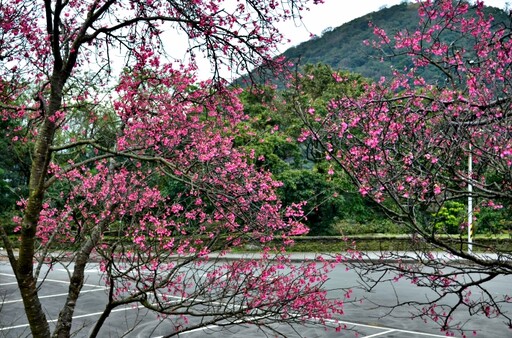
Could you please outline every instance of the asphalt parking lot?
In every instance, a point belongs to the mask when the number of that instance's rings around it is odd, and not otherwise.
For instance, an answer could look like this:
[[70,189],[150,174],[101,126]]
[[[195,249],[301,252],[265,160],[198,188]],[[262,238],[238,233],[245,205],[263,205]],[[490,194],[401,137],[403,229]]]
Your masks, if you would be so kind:
[[[282,324],[272,326],[277,330],[284,333],[285,337],[355,337],[368,338],[372,337],[395,338],[401,338],[446,337],[444,335],[430,331],[424,332],[415,328],[408,329],[393,322],[388,323],[380,321],[369,324],[368,319],[360,315],[358,320],[352,315],[350,320],[345,321],[340,317],[341,323],[345,325],[346,329],[336,332],[334,323],[330,329],[313,322],[307,325],[297,325],[289,326]],[[123,308],[118,308],[113,311],[100,333],[100,337],[162,337],[173,331],[170,320],[156,317],[154,313],[149,313],[144,307],[128,306]],[[12,271],[6,262],[0,262],[0,295],[2,302],[0,321],[0,337],[30,337],[30,333],[23,309],[22,303]],[[87,278],[75,312],[73,323],[73,329],[76,333],[75,337],[88,337],[90,331],[102,312],[106,302],[106,290],[101,284],[101,276],[97,265],[91,264],[87,270]],[[50,325],[55,322],[67,292],[67,284],[68,275],[65,269],[56,268],[49,272],[40,290],[40,297],[48,318]],[[233,326],[228,328],[212,325],[182,333],[178,337],[189,338],[212,336],[222,336],[226,338],[274,337],[275,333],[270,330],[265,332],[259,331],[257,327],[246,324]]]

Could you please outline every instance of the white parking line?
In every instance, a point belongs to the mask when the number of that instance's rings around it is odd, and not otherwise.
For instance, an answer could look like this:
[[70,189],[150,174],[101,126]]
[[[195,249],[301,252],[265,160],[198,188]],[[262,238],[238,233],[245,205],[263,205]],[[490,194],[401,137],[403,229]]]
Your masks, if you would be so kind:
[[[61,294],[56,294],[41,296],[37,297],[40,299],[58,297],[66,296],[69,294],[67,293],[59,293]],[[86,293],[100,291],[108,289],[106,288],[102,288],[100,289],[86,290],[82,290],[81,293]],[[4,304],[8,304],[21,302],[24,300],[20,299],[16,299],[16,300],[3,301],[2,303]]]
[[[188,331],[183,332],[179,334],[180,336],[183,335],[200,331],[204,331],[210,329],[219,328],[219,326],[217,325],[209,325],[207,326],[198,328]],[[165,336],[156,336],[158,337],[153,337],[156,338],[162,338]]]
[[[0,331],[5,331],[14,329],[23,328],[29,327],[29,324],[22,324],[18,325],[0,328]],[[144,308],[143,304],[136,307],[128,307],[117,309],[112,310],[111,313],[118,312],[120,312],[135,309]],[[97,312],[93,313],[81,315],[71,317],[74,319],[84,318],[94,316],[98,316],[104,313],[102,312]],[[48,323],[53,323],[58,321],[58,319],[47,320]]]
[[[86,269],[85,268],[84,273],[98,273],[99,271],[99,269],[97,268],[94,268],[90,269]],[[55,269],[55,271],[68,272],[71,270],[60,268],[57,269]]]
[[[386,329],[390,331],[383,332],[381,333],[363,337],[363,338],[376,337],[376,336],[391,332],[395,332],[402,333],[418,335],[427,337],[446,338],[446,335],[441,335],[428,333],[422,332],[405,330],[392,328],[384,327],[379,327],[375,326],[374,328],[383,330]],[[362,326],[359,324],[353,324],[355,325]]]
[[0,273],[0,275],[4,276],[13,277],[15,278],[15,275],[14,274]]
[[18,283],[16,282],[11,282],[7,283],[2,283],[1,282],[0,287],[3,286],[14,285]]
[[[69,284],[69,281],[58,280],[54,279],[45,278],[43,279],[38,279],[38,282],[51,282],[60,283]],[[99,285],[94,284],[90,284],[84,283],[83,286],[98,288],[104,289],[104,287]],[[14,274],[0,273],[0,275],[5,276],[16,278]],[[17,282],[12,282],[15,283]]]
[[[423,332],[413,331],[394,328],[390,327],[382,326],[369,325],[360,323],[344,321],[337,321],[332,319],[328,319],[324,322],[330,322],[334,324],[344,324],[348,325],[364,327],[379,330],[387,330],[390,332],[396,332],[410,334],[419,335],[427,337],[446,338],[446,335],[441,335]],[[365,338],[373,337],[384,334],[389,332],[381,332],[373,335],[362,337]]]
[[428,337],[445,338],[446,338],[446,335],[442,335],[427,333],[422,332],[405,330],[399,329],[392,329],[396,332],[404,333],[409,334],[419,335]]
[[28,325],[30,324],[21,324],[19,325],[12,326],[6,327],[0,327],[0,331],[6,331],[14,329],[23,328],[30,326]]
[[[52,279],[44,278],[46,279],[38,279],[38,282],[51,282],[60,283],[69,284],[69,281],[65,281]],[[98,288],[105,289],[105,287],[99,285],[91,284],[84,283],[83,286]]]
[[364,338],[369,338],[376,337],[387,334],[387,333],[396,332],[396,330],[392,329],[390,330],[389,330],[382,332],[374,334],[367,336],[361,337]]
[[[186,331],[180,333],[179,336],[200,331],[204,331],[210,329],[217,328],[221,328],[219,327],[221,326],[212,324],[213,325],[209,325]],[[245,323],[245,321],[252,321],[260,319],[267,318],[267,316],[260,316],[258,317],[250,317],[244,320],[236,320],[232,323],[234,324]],[[156,336],[158,337],[153,337],[156,338],[162,338],[165,336]]]

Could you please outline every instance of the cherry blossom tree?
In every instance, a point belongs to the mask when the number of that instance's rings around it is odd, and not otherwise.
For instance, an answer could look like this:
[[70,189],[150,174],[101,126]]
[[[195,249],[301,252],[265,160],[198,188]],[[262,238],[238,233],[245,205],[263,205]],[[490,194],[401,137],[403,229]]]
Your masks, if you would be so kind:
[[[1,1],[0,6],[0,107],[3,121],[18,121],[5,133],[11,142],[24,142],[32,154],[28,193],[18,200],[19,217],[15,217],[17,239],[15,244],[2,225],[1,236],[19,287],[32,337],[69,337],[73,332],[73,316],[84,282],[85,268],[92,259],[99,261],[107,291],[107,305],[89,336],[97,337],[113,309],[128,305],[142,306],[172,321],[175,329],[168,336],[207,325],[225,326],[249,322],[264,327],[276,322],[294,323],[317,318],[328,319],[342,312],[342,301],[329,299],[323,287],[331,262],[292,264],[284,252],[291,237],[308,231],[298,220],[303,216],[300,205],[283,208],[274,191],[279,185],[269,174],[249,164],[251,156],[232,147],[237,124],[245,118],[236,90],[229,89],[221,76],[222,67],[237,73],[262,64],[279,66],[273,58],[275,47],[283,38],[273,25],[277,22],[298,17],[308,1],[241,1],[230,3],[219,1],[118,1],[112,0],[70,1]],[[69,267],[69,290],[52,334],[39,294],[39,278],[45,279],[44,267],[53,268],[58,264]],[[166,51],[173,47],[168,32],[179,32],[188,38],[191,64],[187,66],[169,59]],[[258,243],[263,251],[258,260],[229,261],[218,259],[231,249],[252,242]],[[212,80],[200,82],[195,79],[195,54],[205,54],[212,64]],[[188,317],[202,317],[201,322],[188,322]]]
[[[486,282],[512,273],[510,250],[500,246],[499,241],[473,244],[473,251],[468,250],[468,218],[458,220],[459,231],[451,235],[447,234],[439,215],[443,208],[453,202],[464,204],[471,198],[474,208],[469,217],[478,227],[478,212],[510,207],[512,174],[511,65],[512,58],[511,22],[495,22],[480,0],[473,5],[465,1],[436,0],[416,3],[420,19],[416,30],[396,32],[392,37],[378,27],[373,27],[376,38],[366,43],[381,50],[384,58],[405,55],[411,58],[410,66],[404,69],[394,69],[394,77],[366,85],[363,94],[335,97],[320,112],[311,106],[296,104],[296,110],[307,124],[303,137],[311,137],[322,144],[319,152],[329,160],[334,171],[344,171],[357,186],[361,194],[375,201],[393,220],[407,228],[412,237],[411,253],[395,252],[384,253],[378,263],[359,266],[362,270],[361,275],[370,289],[377,283],[407,279],[418,286],[434,290],[436,295],[422,301],[397,299],[397,304],[390,306],[390,311],[401,304],[413,307],[412,316],[433,319],[443,330],[458,329],[465,331],[467,327],[453,317],[456,308],[467,308],[470,314],[501,318],[506,325],[512,326],[512,317],[506,309],[511,300],[509,295],[494,294],[486,288]],[[438,74],[436,79],[429,81],[422,76],[427,69]],[[333,73],[333,81],[348,82],[345,78]],[[457,264],[462,259],[466,264]]]

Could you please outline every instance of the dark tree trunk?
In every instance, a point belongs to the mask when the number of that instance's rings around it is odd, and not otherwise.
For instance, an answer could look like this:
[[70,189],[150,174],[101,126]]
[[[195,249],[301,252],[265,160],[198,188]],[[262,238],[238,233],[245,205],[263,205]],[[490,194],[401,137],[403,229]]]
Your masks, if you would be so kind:
[[45,104],[44,99],[40,97],[40,110],[44,121],[39,129],[32,157],[32,162],[29,185],[29,193],[22,223],[21,235],[18,260],[14,269],[32,335],[36,338],[42,337],[46,338],[52,337],[46,316],[39,299],[38,294],[37,281],[34,275],[33,265],[35,256],[36,232],[45,194],[45,183],[48,173],[48,169],[51,158],[51,147],[57,126],[51,117],[61,108],[62,96],[62,90],[66,77],[56,71],[52,77],[49,105]]
[[36,235],[37,225],[42,207],[44,195],[44,182],[47,172],[49,162],[51,141],[52,141],[55,129],[55,125],[49,121],[45,121],[41,127],[35,147],[33,158],[29,187],[29,194],[23,220],[21,234],[21,240],[19,250],[19,257],[15,269],[15,273],[18,283],[23,301],[25,310],[33,337],[50,337],[50,329],[44,312],[38,297],[37,282],[34,276],[33,269],[33,262],[35,254]]

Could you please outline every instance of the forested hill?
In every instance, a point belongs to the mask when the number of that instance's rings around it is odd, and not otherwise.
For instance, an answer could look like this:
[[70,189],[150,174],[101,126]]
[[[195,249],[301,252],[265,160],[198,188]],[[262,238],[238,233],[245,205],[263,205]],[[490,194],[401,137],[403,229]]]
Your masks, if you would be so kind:
[[[369,22],[385,30],[391,38],[397,30],[414,29],[418,24],[418,3],[405,3],[382,9],[351,21],[333,29],[326,29],[321,37],[314,37],[309,40],[289,49],[284,52],[285,56],[300,65],[322,63],[328,64],[335,69],[355,72],[369,78],[377,79],[381,77],[390,75],[390,66],[400,69],[410,64],[410,59],[406,57],[398,57],[381,63],[380,58],[381,54],[369,47],[364,45],[363,41],[374,38],[373,29],[369,26]],[[485,12],[494,16],[496,24],[509,21],[510,19],[506,12],[500,9],[492,7],[487,7]],[[436,75],[432,69],[423,75],[428,78]]]

